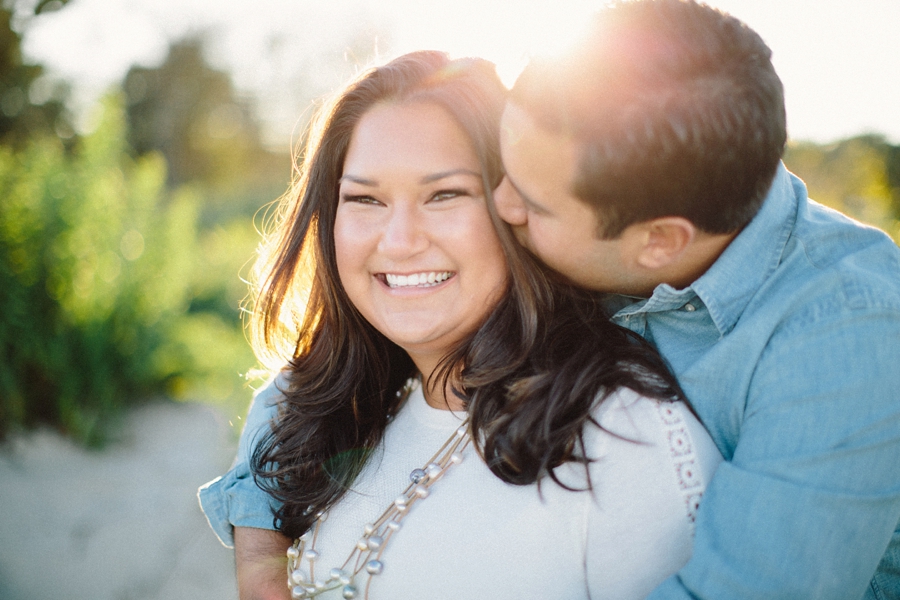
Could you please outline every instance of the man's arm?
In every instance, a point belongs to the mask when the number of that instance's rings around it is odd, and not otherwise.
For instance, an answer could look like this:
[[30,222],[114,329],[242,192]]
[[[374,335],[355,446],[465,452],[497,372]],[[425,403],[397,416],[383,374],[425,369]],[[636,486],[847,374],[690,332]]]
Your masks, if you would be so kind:
[[201,507],[214,531],[224,545],[231,548],[233,544],[232,527],[241,527],[261,529],[274,529],[274,521],[271,496],[257,486],[250,470],[250,457],[261,436],[268,432],[269,422],[277,413],[277,401],[282,397],[277,385],[284,383],[279,377],[269,382],[255,394],[240,440],[237,455],[233,466],[225,475],[202,486],[198,494]]
[[234,536],[236,572],[240,600],[290,600],[291,596],[287,583],[287,563],[286,552],[292,543],[290,539],[275,531],[254,528],[234,527]]
[[863,596],[900,520],[900,312],[887,309],[826,317],[814,311],[775,332],[754,371],[733,460],[720,466],[704,497],[698,517],[693,557],[686,566],[651,594],[650,599],[795,599],[804,598],[847,600]]

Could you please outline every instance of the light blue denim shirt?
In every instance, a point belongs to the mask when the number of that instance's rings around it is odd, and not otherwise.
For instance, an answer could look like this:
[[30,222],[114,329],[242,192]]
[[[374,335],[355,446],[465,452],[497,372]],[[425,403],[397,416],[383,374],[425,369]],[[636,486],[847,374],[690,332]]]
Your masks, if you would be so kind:
[[[805,185],[781,167],[761,211],[702,277],[682,291],[661,284],[649,299],[614,297],[615,321],[649,338],[666,358],[727,462],[721,465],[706,492],[698,516],[693,559],[652,594],[651,599],[815,599],[900,598],[900,493],[900,251],[884,233],[858,224],[807,199]],[[251,442],[275,411],[269,404],[278,392],[270,390],[254,400],[234,469],[200,490],[201,504],[220,540],[231,543],[231,525],[272,528],[269,498],[254,485],[246,464]]]
[[886,235],[808,200],[805,185],[781,166],[762,209],[706,273],[685,290],[660,285],[648,300],[618,298],[614,321],[641,334],[654,343],[669,362],[693,406],[725,458],[705,494],[698,516],[693,558],[649,597],[653,599],[819,599],[900,598],[900,361],[900,251]]
[[260,437],[269,432],[269,422],[277,414],[277,403],[281,397],[279,390],[285,385],[284,377],[273,377],[254,394],[241,436],[235,462],[227,473],[203,485],[198,492],[199,503],[210,525],[221,542],[227,547],[233,547],[233,526],[274,530],[273,499],[257,485],[250,471],[250,459],[253,450]]

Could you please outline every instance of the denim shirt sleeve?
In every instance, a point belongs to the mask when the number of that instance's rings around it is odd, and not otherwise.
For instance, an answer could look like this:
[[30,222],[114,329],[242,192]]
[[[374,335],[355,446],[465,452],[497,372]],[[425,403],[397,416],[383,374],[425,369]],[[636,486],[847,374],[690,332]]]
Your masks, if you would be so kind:
[[739,440],[731,460],[721,465],[706,492],[697,522],[693,557],[683,569],[648,596],[653,599],[854,599],[900,595],[900,575],[882,582],[882,596],[872,596],[882,572],[871,580],[890,543],[897,546],[900,536],[894,535],[900,511],[900,306],[879,306],[876,298],[864,309],[851,306],[829,311],[818,305],[774,332],[752,375]]
[[237,455],[231,469],[223,475],[203,485],[198,492],[200,505],[210,525],[222,544],[229,548],[233,547],[233,526],[267,529],[274,529],[273,510],[274,499],[257,486],[250,470],[250,457],[259,437],[268,431],[269,422],[277,413],[277,403],[281,396],[277,386],[281,378],[273,378],[255,394],[240,439]]

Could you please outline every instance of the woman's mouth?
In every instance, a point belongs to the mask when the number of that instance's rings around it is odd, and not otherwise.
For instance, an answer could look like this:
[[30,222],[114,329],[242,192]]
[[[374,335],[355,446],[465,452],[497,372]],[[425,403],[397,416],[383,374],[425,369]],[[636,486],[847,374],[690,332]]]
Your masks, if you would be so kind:
[[379,274],[380,278],[392,289],[402,288],[423,287],[430,287],[438,285],[454,276],[454,272],[447,271],[433,272],[423,272],[404,275],[387,273]]

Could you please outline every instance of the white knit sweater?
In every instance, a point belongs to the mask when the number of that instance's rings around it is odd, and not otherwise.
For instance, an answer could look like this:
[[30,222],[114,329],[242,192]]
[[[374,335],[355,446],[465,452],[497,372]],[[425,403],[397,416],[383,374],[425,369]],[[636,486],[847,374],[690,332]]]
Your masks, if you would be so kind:
[[[539,486],[509,486],[493,475],[470,445],[463,460],[432,486],[430,496],[413,505],[383,553],[384,572],[372,577],[368,595],[373,600],[436,599],[641,599],[688,560],[692,546],[693,522],[701,494],[722,457],[707,434],[683,404],[659,403],[624,388],[611,396],[594,413],[606,431],[589,424],[585,438],[589,456],[599,459],[590,466],[594,492],[569,492],[548,479]],[[374,521],[407,486],[411,470],[423,467],[460,424],[465,415],[429,407],[418,387],[387,429],[381,449],[375,453],[353,487],[329,514],[315,542],[317,579],[343,563],[363,533],[364,524]],[[585,477],[583,466],[566,465],[556,470],[564,482],[584,486]],[[362,598],[368,576],[364,573],[355,580]],[[319,598],[341,598],[339,588]]]

